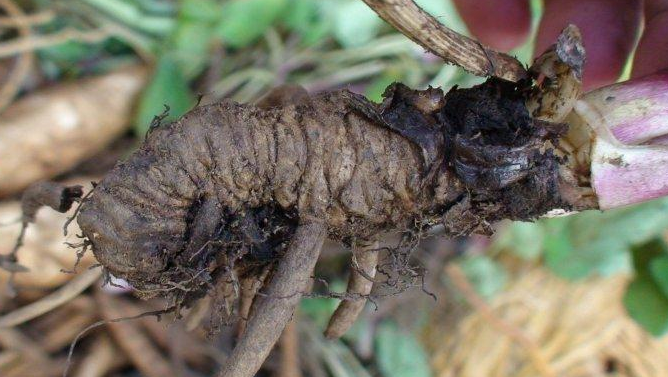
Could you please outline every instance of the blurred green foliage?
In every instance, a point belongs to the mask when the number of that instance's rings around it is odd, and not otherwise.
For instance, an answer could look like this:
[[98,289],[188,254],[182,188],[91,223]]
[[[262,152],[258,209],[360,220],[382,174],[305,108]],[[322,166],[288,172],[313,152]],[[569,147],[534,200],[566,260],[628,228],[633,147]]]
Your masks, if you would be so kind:
[[424,349],[414,335],[401,329],[392,320],[386,320],[379,324],[375,341],[375,349],[380,370],[385,377],[428,377],[432,375],[429,366],[429,362],[426,353]]
[[171,16],[174,8],[168,2],[152,0],[144,1],[102,0],[83,0],[83,2],[108,15],[128,26],[143,32],[157,36],[164,36],[171,32],[175,25],[175,21]]
[[181,4],[177,17],[177,24],[164,50],[161,54],[173,56],[184,78],[190,81],[202,72],[209,60],[211,45],[219,19],[223,13],[220,4],[212,0],[184,0]]
[[604,212],[590,211],[566,218],[549,220],[544,222],[547,233],[545,245],[545,261],[547,266],[557,274],[566,278],[577,279],[595,274],[608,275],[616,272],[633,270],[635,277],[629,286],[624,299],[624,303],[631,317],[652,334],[658,336],[665,334],[668,330],[668,297],[665,290],[668,271],[668,253],[661,237],[668,227],[668,199],[664,198],[634,206]]
[[150,81],[141,96],[137,112],[135,129],[138,134],[143,135],[147,132],[153,118],[162,111],[159,110],[165,106],[168,106],[168,116],[165,121],[172,120],[186,112],[195,104],[194,97],[191,93],[184,75],[183,71],[179,69],[177,62],[169,55],[165,55],[158,61],[153,75]]
[[484,255],[474,255],[465,257],[460,263],[462,270],[466,275],[477,291],[483,298],[489,298],[493,296],[504,288],[508,280],[508,273],[500,264],[495,262],[491,257]]
[[630,269],[630,249],[632,245],[639,244],[657,236],[668,227],[668,201],[660,200],[633,207],[622,208],[605,212],[589,211],[567,218],[545,221],[547,236],[545,244],[545,262],[558,275],[571,279],[579,279],[595,273],[605,275]]
[[280,15],[286,11],[289,4],[289,0],[232,0],[223,4],[220,14],[221,16],[215,28],[215,35],[221,38],[226,45],[232,48],[239,48],[247,46],[261,37],[279,18]]
[[354,0],[347,0],[341,3],[337,10],[333,12],[334,20],[334,35],[337,41],[344,47],[358,47],[374,39],[379,32],[383,22],[367,5],[360,1]]
[[511,250],[513,254],[524,260],[530,261],[538,259],[542,255],[546,236],[546,228],[540,223],[518,222],[511,222],[497,237],[492,249],[504,249]]
[[635,271],[635,276],[628,288],[623,300],[626,308],[631,317],[653,335],[660,336],[668,332],[668,284],[668,246],[662,238],[656,238],[645,243],[632,248],[633,264]]
[[[171,108],[168,120],[179,116],[193,105],[193,81],[201,77],[210,62],[213,49],[217,47],[226,58],[217,74],[223,78],[212,90],[222,95],[237,94],[233,97],[240,101],[248,101],[283,81],[295,81],[316,90],[365,80],[363,91],[375,100],[380,100],[385,87],[395,81],[406,81],[415,86],[423,84],[426,78],[436,72],[437,62],[426,63],[421,57],[422,49],[404,38],[385,44],[377,39],[383,34],[397,34],[360,0],[182,0],[172,12],[172,23],[155,21],[157,16],[146,16],[153,21],[149,30],[144,27],[140,30],[165,37],[152,46],[157,63],[151,83],[142,97],[134,128],[139,135],[145,132],[153,115],[160,113],[164,104]],[[420,4],[459,30],[466,30],[450,2],[442,0],[420,0]],[[121,18],[124,14],[131,20],[130,26],[144,9],[129,0],[117,9],[107,3],[103,6],[93,0],[85,0],[100,9]],[[311,65],[318,66],[310,76],[298,68]],[[444,84],[467,75],[460,72],[437,84]],[[243,57],[256,56],[255,62]]]
[[[593,275],[604,276],[622,272],[634,274],[635,279],[629,286],[624,302],[630,315],[649,332],[658,336],[668,332],[668,252],[661,238],[668,227],[668,197],[633,206],[606,211],[589,211],[561,218],[544,219],[534,223],[512,223],[497,236],[487,255],[506,251],[523,259],[534,260],[540,259],[555,274],[569,280],[579,280]],[[465,269],[478,289],[483,294],[500,289],[507,273],[500,264],[491,259],[483,264],[491,266],[478,267],[469,272]],[[461,262],[465,266],[471,263],[469,258]]]

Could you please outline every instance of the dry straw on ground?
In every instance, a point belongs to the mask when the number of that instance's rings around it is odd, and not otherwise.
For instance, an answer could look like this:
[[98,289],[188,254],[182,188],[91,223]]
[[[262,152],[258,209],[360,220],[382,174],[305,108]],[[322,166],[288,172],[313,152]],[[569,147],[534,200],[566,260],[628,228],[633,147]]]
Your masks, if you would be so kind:
[[[456,322],[441,323],[442,331],[430,339],[433,349],[432,366],[439,377],[543,377],[552,375],[562,377],[647,377],[668,376],[668,338],[656,339],[646,333],[628,317],[622,305],[622,299],[629,277],[621,275],[609,278],[594,278],[576,283],[569,283],[538,267],[528,267],[518,273],[507,289],[483,308],[472,302],[476,310]],[[452,278],[452,270],[447,273]],[[523,337],[525,341],[517,341]]]

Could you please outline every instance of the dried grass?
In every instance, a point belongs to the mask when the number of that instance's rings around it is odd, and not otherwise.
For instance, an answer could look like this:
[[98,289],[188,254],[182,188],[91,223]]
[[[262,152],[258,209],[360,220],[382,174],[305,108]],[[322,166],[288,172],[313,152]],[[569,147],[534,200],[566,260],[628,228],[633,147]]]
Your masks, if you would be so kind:
[[[499,319],[515,327],[538,346],[538,351],[545,359],[550,370],[563,377],[647,377],[668,376],[668,338],[657,339],[650,336],[628,317],[622,305],[622,298],[630,276],[620,275],[608,278],[593,278],[577,283],[570,283],[560,279],[541,267],[523,266],[507,290],[489,303],[492,313]],[[440,319],[436,327],[441,329],[429,339],[432,346],[432,366],[439,377],[533,377],[542,375],[531,360],[528,349],[498,330],[479,309],[469,313],[458,321]]]

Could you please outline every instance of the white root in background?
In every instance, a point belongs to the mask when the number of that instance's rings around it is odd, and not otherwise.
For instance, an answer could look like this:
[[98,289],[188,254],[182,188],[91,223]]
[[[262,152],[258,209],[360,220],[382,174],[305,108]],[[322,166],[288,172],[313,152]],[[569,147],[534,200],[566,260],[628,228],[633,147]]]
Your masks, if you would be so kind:
[[142,88],[147,77],[147,71],[140,66],[132,66],[103,75],[63,84],[31,93],[10,106],[0,116],[0,190],[0,198],[17,193],[35,181],[51,178],[72,168],[80,162],[98,152],[125,131],[129,123],[137,95]]

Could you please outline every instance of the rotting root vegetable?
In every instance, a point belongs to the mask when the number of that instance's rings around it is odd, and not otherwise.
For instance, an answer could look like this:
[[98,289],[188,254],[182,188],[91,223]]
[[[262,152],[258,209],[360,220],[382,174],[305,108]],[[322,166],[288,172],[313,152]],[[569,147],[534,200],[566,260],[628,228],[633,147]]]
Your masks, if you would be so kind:
[[[528,93],[516,84],[494,79],[472,89],[412,91],[399,83],[389,87],[380,106],[344,90],[301,98],[298,103],[269,107],[224,103],[196,108],[176,122],[155,128],[139,151],[115,167],[96,187],[92,196],[84,202],[77,220],[100,262],[113,275],[127,279],[145,298],[158,294],[168,295],[176,306],[188,306],[219,284],[233,284],[265,264],[276,263],[270,281],[255,302],[245,331],[221,376],[251,376],[262,364],[308,285],[325,236],[355,246],[373,242],[379,233],[394,230],[419,230],[441,223],[449,236],[491,231],[491,224],[501,219],[531,220],[555,208],[570,210],[580,206],[561,195],[560,158],[548,146],[556,143],[566,128],[532,119],[525,105]],[[332,323],[330,335],[341,335],[351,323],[349,315]],[[359,293],[354,283],[344,304],[368,296],[368,285]]]
[[[340,336],[351,324],[369,293],[378,261],[374,245],[381,233],[392,231],[420,232],[441,223],[449,236],[492,232],[492,224],[500,219],[532,220],[544,215],[599,207],[591,150],[597,150],[600,138],[581,111],[592,98],[580,97],[580,77],[585,53],[576,27],[568,27],[553,46],[526,72],[509,57],[483,48],[471,60],[460,50],[471,44],[446,28],[444,38],[410,36],[447,60],[479,74],[499,76],[476,87],[443,92],[439,89],[412,90],[401,84],[388,86],[381,105],[344,90],[311,95],[296,87],[278,88],[255,106],[226,102],[196,108],[175,122],[154,127],[139,150],[116,166],[83,201],[77,220],[87,243],[107,271],[130,282],[141,297],[167,296],[175,308],[187,307],[209,293],[218,311],[233,314],[232,305],[245,295],[238,292],[241,281],[266,280],[251,306],[243,305],[250,315],[242,335],[220,376],[254,376],[280,335],[300,299],[308,290],[322,243],[327,236],[357,249],[348,292],[326,331],[330,337]],[[430,18],[409,0],[364,0],[394,25],[409,17]],[[404,26],[401,31],[418,34],[425,28]]]

